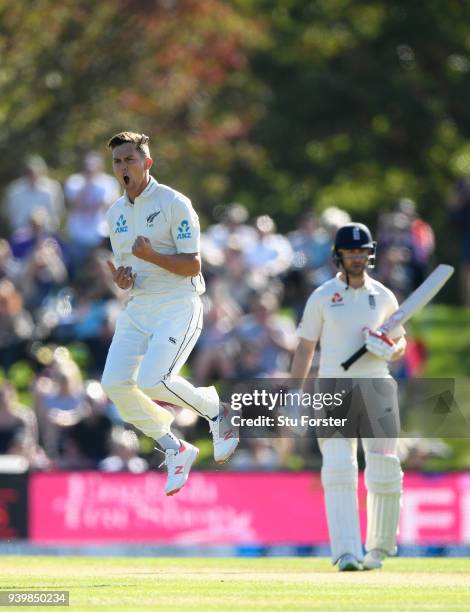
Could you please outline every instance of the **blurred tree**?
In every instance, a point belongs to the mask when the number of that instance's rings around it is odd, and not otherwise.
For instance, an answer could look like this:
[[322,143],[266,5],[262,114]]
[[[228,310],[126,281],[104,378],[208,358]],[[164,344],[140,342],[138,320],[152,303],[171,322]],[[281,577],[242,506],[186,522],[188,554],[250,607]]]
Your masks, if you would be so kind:
[[198,200],[214,202],[228,193],[227,173],[240,151],[230,143],[245,137],[257,117],[257,104],[260,88],[250,74],[247,52],[263,42],[263,30],[255,20],[242,16],[222,0],[141,0],[137,2],[129,0],[33,0],[22,2],[0,1],[0,85],[2,92],[0,107],[0,144],[8,153],[0,170],[2,186],[19,174],[21,157],[33,150],[42,153],[62,177],[78,166],[81,153],[92,147],[104,150],[106,141],[113,133],[126,129],[146,132],[152,137],[158,175]]
[[438,231],[447,223],[443,204],[455,176],[470,171],[470,107],[466,102],[470,93],[470,3],[451,0],[445,3],[434,0],[424,3],[390,0],[386,2],[341,0],[285,0],[273,3],[269,0],[238,0],[234,3],[244,13],[270,23],[270,44],[253,51],[252,62],[254,73],[267,89],[266,111],[249,137],[263,162],[256,166],[239,166],[234,174],[234,183],[254,207],[278,213],[282,219],[309,207],[341,206],[360,217],[373,220],[378,210],[390,206],[403,196],[415,198],[424,214]]
[[[21,2],[0,1],[0,144],[8,152],[0,169],[3,186],[18,173],[18,163],[24,154],[33,150],[43,153],[62,177],[77,167],[81,153],[91,147],[102,148],[111,133],[129,127],[152,135],[157,177],[189,194],[208,215],[216,203],[239,198],[255,213],[270,211],[283,231],[290,228],[300,210],[339,205],[373,224],[377,211],[406,196],[416,199],[422,212],[438,232],[446,227],[447,217],[442,205],[455,178],[470,170],[470,107],[466,102],[470,84],[470,4],[456,0],[415,3],[402,0],[318,0],[309,3],[302,0],[111,0],[32,0]],[[451,250],[455,245],[439,242],[439,248]]]

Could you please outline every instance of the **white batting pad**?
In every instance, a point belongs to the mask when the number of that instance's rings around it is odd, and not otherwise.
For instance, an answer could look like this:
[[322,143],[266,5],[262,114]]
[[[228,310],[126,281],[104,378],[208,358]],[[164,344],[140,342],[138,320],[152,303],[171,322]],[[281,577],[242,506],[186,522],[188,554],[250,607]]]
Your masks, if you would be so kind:
[[334,564],[344,553],[349,553],[355,556],[358,560],[362,560],[363,555],[361,541],[357,494],[357,485],[358,473],[357,460],[351,443],[344,439],[330,439],[322,442],[321,449],[323,456],[323,463],[321,473],[321,477],[324,490],[325,502],[330,539],[332,559]]
[[367,514],[368,515],[366,550],[379,549],[391,555],[396,554],[396,537],[398,530],[403,475],[398,457],[394,455],[383,455],[376,453],[366,453],[366,460],[365,481],[368,492],[367,497]]

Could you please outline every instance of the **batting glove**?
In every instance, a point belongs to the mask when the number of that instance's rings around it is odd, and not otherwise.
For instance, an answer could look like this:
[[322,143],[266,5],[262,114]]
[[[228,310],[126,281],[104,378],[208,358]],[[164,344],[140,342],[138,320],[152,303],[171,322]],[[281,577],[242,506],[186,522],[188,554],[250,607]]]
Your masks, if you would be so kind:
[[392,360],[397,348],[395,342],[383,333],[375,332],[368,328],[364,328],[364,335],[367,351],[388,362]]

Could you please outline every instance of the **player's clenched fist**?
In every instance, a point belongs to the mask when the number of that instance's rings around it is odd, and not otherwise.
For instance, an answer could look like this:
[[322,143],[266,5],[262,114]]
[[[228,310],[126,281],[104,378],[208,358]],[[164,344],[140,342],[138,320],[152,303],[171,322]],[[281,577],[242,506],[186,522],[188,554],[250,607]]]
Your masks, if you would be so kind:
[[146,260],[150,260],[153,250],[149,239],[143,236],[138,236],[134,242],[132,249],[133,255],[141,259]]
[[133,286],[136,275],[132,273],[132,267],[128,266],[129,267],[120,266],[117,270],[112,262],[108,260],[107,263],[113,277],[113,280],[119,288],[126,290]]

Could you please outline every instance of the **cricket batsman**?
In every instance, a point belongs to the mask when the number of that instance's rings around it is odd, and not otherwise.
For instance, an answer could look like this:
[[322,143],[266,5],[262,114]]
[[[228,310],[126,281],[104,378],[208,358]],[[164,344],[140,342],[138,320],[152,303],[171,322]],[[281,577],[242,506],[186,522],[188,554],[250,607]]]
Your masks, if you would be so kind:
[[[392,416],[399,424],[399,416],[395,382],[388,371],[388,363],[401,358],[407,345],[401,325],[391,338],[375,332],[380,326],[399,306],[392,292],[367,274],[367,269],[374,266],[376,245],[368,228],[360,223],[349,223],[337,231],[332,255],[339,270],[336,276],[319,287],[309,297],[298,330],[300,340],[292,364],[292,378],[304,381],[309,372],[317,343],[322,344],[318,377],[332,379],[344,378],[365,379],[362,386],[386,384],[391,392],[384,397],[377,393],[367,410],[375,414],[377,419]],[[329,436],[324,438],[318,431],[322,462],[321,477],[324,493],[333,564],[337,563],[340,571],[368,570],[381,568],[386,557],[395,554],[403,476],[397,454],[399,426],[390,437],[371,437],[370,428],[364,433],[359,425],[357,434],[362,440],[366,460],[365,481],[367,492],[367,527],[366,548],[367,554],[363,557],[359,520],[357,492],[358,471],[357,456],[357,437]],[[368,352],[345,373],[341,364],[365,342]]]
[[166,495],[173,495],[183,487],[199,451],[196,447],[178,438],[171,432],[172,414],[156,402],[163,402],[191,409],[207,420],[213,437],[215,462],[222,463],[229,459],[238,445],[238,435],[224,411],[214,387],[195,387],[178,374],[194,346],[201,332],[203,310],[200,296],[204,291],[204,282],[201,274],[200,233],[198,217],[189,199],[175,190],[159,183],[149,174],[152,164],[147,135],[130,132],[122,132],[112,137],[107,145],[111,148],[114,173],[124,190],[124,195],[115,202],[106,215],[115,264],[108,262],[115,283],[122,289],[130,291],[130,298],[125,309],[120,313],[102,377],[102,385],[124,419],[155,440],[164,452],[168,475],[165,490]]

